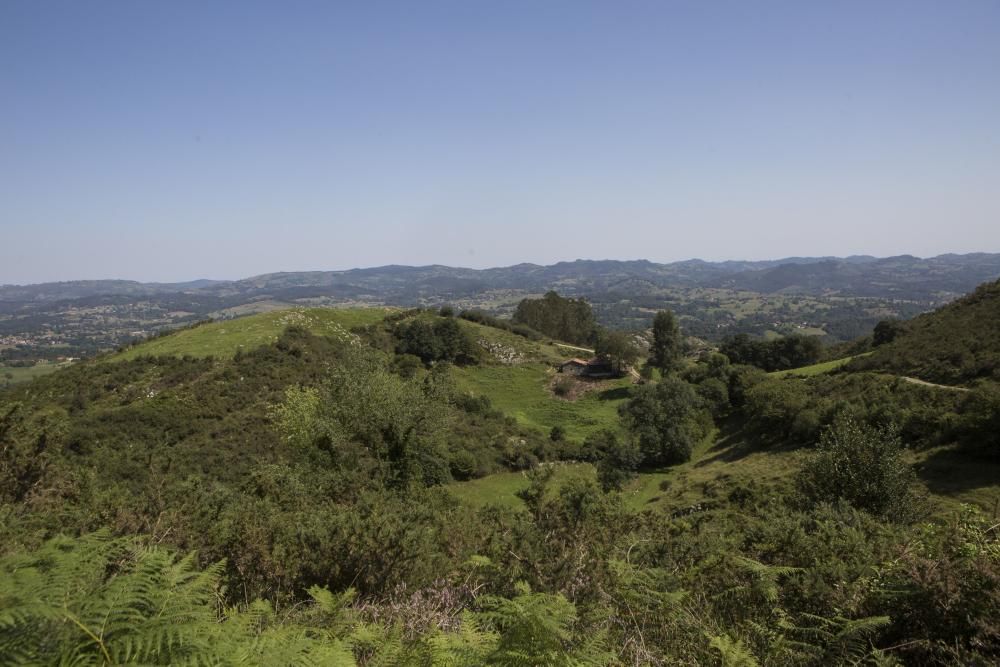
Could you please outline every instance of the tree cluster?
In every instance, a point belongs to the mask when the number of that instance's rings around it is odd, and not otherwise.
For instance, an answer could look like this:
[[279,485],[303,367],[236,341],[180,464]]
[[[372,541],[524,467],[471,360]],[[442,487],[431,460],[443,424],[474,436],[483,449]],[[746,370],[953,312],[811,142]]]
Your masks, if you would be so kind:
[[395,327],[394,334],[397,340],[396,352],[400,354],[409,354],[418,357],[425,363],[444,361],[460,364],[476,363],[482,353],[472,338],[454,318],[448,317],[433,318],[418,317],[411,320],[402,322]]
[[512,318],[514,323],[525,325],[555,339],[577,344],[588,344],[594,341],[597,328],[596,321],[590,304],[585,299],[564,298],[554,291],[550,291],[539,299],[523,299],[518,305]]
[[720,347],[720,352],[728,357],[732,363],[756,366],[768,372],[791,369],[809,365],[817,362],[822,352],[822,344],[816,336],[792,335],[768,341],[756,340],[745,334],[737,334],[736,336],[725,338]]

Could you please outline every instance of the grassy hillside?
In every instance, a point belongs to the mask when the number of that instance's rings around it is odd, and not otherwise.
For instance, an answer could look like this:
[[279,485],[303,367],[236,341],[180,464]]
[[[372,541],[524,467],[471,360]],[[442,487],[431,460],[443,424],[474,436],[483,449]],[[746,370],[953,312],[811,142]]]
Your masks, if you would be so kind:
[[[617,408],[627,397],[630,378],[596,381],[576,380],[558,373],[555,367],[561,362],[578,355],[591,356],[579,348],[564,345],[547,339],[531,340],[512,332],[460,319],[459,324],[484,352],[478,364],[452,367],[452,374],[459,389],[472,395],[488,397],[493,407],[516,420],[520,425],[538,430],[546,434],[555,426],[563,428],[568,439],[580,440],[599,429],[619,429]],[[556,396],[553,385],[561,379],[574,384],[566,397]],[[418,317],[434,320],[440,316],[425,312]]]
[[627,389],[632,382],[627,378],[592,383],[594,387],[573,401],[555,397],[550,386],[557,374],[553,368],[539,363],[528,363],[516,366],[475,366],[454,369],[458,387],[477,395],[488,395],[494,407],[515,418],[522,425],[548,431],[554,426],[561,426],[569,438],[581,440],[591,433],[604,428],[618,429],[618,407],[627,397]]
[[[481,364],[454,368],[454,377],[460,390],[488,397],[495,408],[516,419],[519,424],[548,433],[553,426],[562,426],[569,438],[582,439],[591,432],[604,428],[617,428],[617,406],[625,399],[628,379],[590,383],[582,396],[572,401],[554,397],[550,385],[555,375],[554,364],[581,352],[559,346],[549,340],[533,341],[508,331],[463,320],[457,320],[470,337],[484,350]],[[394,309],[374,308],[342,309],[314,308],[276,311],[204,324],[145,341],[108,358],[113,361],[127,361],[143,356],[205,357],[232,358],[239,349],[244,352],[275,342],[288,326],[298,326],[316,335],[344,339],[352,328],[379,323]],[[436,314],[424,312],[420,318],[439,319]]]
[[768,374],[774,377],[797,376],[807,377],[827,373],[843,367],[855,359],[866,356],[871,353],[863,353],[863,354],[822,362],[815,364],[798,368],[772,372]]
[[851,369],[876,369],[942,384],[966,384],[978,379],[1000,382],[1000,281],[980,285],[974,292],[946,306],[905,323],[904,331],[892,341],[877,348],[870,356],[852,361]]
[[238,350],[247,351],[259,346],[275,342],[288,326],[299,326],[317,335],[341,337],[348,336],[350,328],[371,324],[382,320],[392,309],[379,308],[345,309],[312,308],[275,311],[229,320],[213,322],[181,330],[145,341],[111,357],[115,361],[129,360],[144,355],[160,356],[233,357]]
[[[20,641],[31,665],[82,662],[180,664],[237,626],[253,636],[238,641],[260,648],[269,632],[285,649],[243,659],[262,664],[290,664],[304,656],[320,664],[735,664],[890,664],[991,664],[1000,656],[1000,566],[995,515],[1000,398],[989,386],[948,392],[882,373],[801,369],[802,377],[774,377],[714,354],[634,390],[626,379],[584,385],[555,374],[554,363],[580,352],[503,330],[418,310],[383,319],[379,312],[295,310],[209,324],[142,344],[110,363],[94,359],[0,393],[0,608],[11,611],[0,638]],[[574,441],[601,427],[618,428],[617,408],[629,397],[627,429],[583,452],[572,442],[552,442],[546,430],[560,425]],[[339,638],[337,657],[307,651],[295,641]],[[142,643],[104,623],[118,617],[147,627]],[[184,600],[201,609],[186,626],[194,649],[179,641]],[[823,473],[832,490],[806,485]]]
[[[689,462],[661,470],[642,472],[621,490],[625,506],[634,511],[652,510],[669,514],[686,512],[696,507],[705,509],[731,506],[739,503],[741,498],[788,497],[794,495],[792,480],[801,467],[806,451],[794,446],[762,448],[753,433],[741,428],[737,422],[731,422],[722,430],[714,431],[695,450]],[[995,463],[968,454],[961,447],[950,445],[908,451],[907,461],[915,467],[920,484],[926,491],[931,515],[944,519],[954,514],[963,503],[975,505],[990,513],[1000,504],[1000,480]],[[492,505],[524,510],[524,503],[517,494],[529,487],[529,475],[524,472],[502,472],[479,479],[452,483],[447,489],[464,505],[474,508]],[[574,479],[596,479],[595,468],[590,464],[557,464],[553,487],[557,489]]]
[[53,362],[41,361],[32,366],[24,367],[9,366],[0,364],[0,388],[2,388],[29,381],[37,377],[41,377],[55,372],[66,367],[70,366],[73,362]]

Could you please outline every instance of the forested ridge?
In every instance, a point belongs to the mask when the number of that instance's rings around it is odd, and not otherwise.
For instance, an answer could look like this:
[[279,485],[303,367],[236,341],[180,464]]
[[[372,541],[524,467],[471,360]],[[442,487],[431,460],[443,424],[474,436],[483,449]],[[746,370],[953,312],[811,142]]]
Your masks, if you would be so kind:
[[[573,440],[562,422],[542,430],[496,408],[488,395],[461,390],[458,379],[558,361],[544,337],[598,344],[598,352],[635,365],[640,355],[630,337],[598,331],[586,301],[551,296],[522,303],[516,325],[473,312],[402,310],[335,336],[290,325],[277,340],[225,356],[145,355],[143,346],[87,361],[0,394],[0,663],[16,664],[786,665],[994,664],[1000,657],[1000,538],[989,502],[957,502],[951,490],[996,489],[985,481],[949,479],[948,470],[1000,471],[1000,392],[984,364],[996,363],[995,283],[906,327],[848,366],[810,377],[768,375],[767,371],[816,358],[816,351],[797,340],[768,346],[742,338],[729,351],[685,358],[678,324],[669,312],[656,316],[643,383],[609,390],[607,400],[621,400],[616,422]],[[455,489],[513,471],[524,475],[516,503],[466,503]],[[961,392],[913,384],[903,376],[979,381]],[[939,371],[919,373],[902,351],[908,338]],[[646,479],[660,480],[652,498],[638,506],[629,494]],[[974,364],[953,350],[969,346]],[[573,400],[552,392],[555,406]]]

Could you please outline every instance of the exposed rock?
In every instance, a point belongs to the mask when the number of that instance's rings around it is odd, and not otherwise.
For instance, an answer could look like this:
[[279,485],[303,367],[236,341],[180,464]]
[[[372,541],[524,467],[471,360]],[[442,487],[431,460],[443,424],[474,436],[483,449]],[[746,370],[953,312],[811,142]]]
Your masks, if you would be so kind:
[[507,365],[515,365],[524,361],[524,355],[516,349],[498,342],[495,342],[484,339],[478,339],[478,344],[490,354],[495,359],[501,363]]

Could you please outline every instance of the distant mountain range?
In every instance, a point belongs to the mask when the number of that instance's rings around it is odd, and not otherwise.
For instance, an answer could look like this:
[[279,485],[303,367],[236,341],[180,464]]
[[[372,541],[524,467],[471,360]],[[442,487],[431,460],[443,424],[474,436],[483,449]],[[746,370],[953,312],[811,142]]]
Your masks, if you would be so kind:
[[974,288],[978,284],[1000,277],[1000,253],[975,253],[921,258],[908,255],[883,258],[869,256],[833,257],[795,257],[776,260],[709,262],[695,259],[664,264],[641,260],[579,260],[548,265],[524,264],[479,270],[438,265],[416,267],[395,265],[350,270],[271,273],[234,281],[197,280],[179,283],[145,283],[122,280],[95,280],[0,286],[0,302],[36,303],[96,297],[140,297],[169,294],[183,294],[237,301],[267,298],[280,300],[316,297],[407,304],[431,299],[438,301],[467,297],[492,290],[544,291],[551,289],[570,295],[616,292],[642,293],[663,288],[707,287],[751,291],[765,294],[838,295],[909,299],[927,302],[947,301]]

